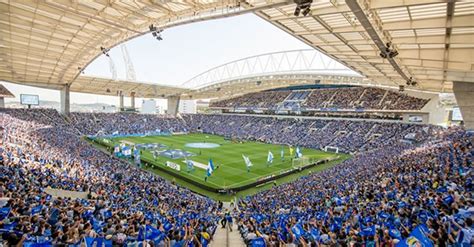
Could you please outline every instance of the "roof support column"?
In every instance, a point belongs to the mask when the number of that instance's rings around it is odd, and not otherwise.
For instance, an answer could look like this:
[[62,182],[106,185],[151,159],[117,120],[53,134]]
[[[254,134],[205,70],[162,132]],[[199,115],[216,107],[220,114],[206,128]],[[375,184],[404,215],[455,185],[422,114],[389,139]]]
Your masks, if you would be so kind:
[[474,130],[474,83],[469,82],[453,81],[453,90],[456,100],[461,112],[464,123],[466,129]]
[[168,103],[167,109],[167,113],[171,115],[175,116],[178,114],[178,110],[180,99],[180,97],[178,96],[171,96],[167,98],[167,105]]
[[3,96],[0,96],[0,108],[5,108],[5,101]]
[[130,108],[134,110],[135,110],[135,94],[136,94],[135,92],[131,92],[130,94],[131,100]]
[[70,86],[71,85],[67,84],[60,90],[60,102],[61,106],[60,110],[61,114],[65,115],[69,115],[70,111]]
[[119,99],[119,111],[123,111],[124,109],[124,96],[122,91],[119,91],[119,95],[118,93]]

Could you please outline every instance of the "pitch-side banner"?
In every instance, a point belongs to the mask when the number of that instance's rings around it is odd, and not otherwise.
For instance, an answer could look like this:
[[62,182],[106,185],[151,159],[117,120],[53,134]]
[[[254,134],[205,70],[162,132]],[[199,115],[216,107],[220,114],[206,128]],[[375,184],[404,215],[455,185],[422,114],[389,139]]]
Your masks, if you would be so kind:
[[180,165],[169,161],[167,161],[166,164],[166,166],[176,170],[179,171],[180,171]]

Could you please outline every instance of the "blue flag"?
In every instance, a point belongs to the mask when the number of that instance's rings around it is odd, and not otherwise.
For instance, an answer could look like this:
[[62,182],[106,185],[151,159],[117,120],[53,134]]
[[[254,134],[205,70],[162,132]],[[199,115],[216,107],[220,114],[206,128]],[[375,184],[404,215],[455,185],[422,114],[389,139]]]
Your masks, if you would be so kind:
[[0,208],[0,220],[2,220],[6,218],[10,213],[11,209],[10,207],[6,207],[4,208]]
[[311,236],[315,242],[319,242],[320,237],[320,233],[319,229],[315,228],[312,228],[310,231]]
[[363,229],[362,230],[359,234],[362,236],[374,236],[376,232],[375,229],[375,225],[374,225],[367,227]]
[[262,237],[258,237],[258,238],[253,239],[250,244],[251,247],[265,247],[266,245],[265,241]]
[[389,233],[389,234],[392,238],[399,239],[400,241],[401,237],[401,233],[398,229],[394,228],[390,228]]
[[39,205],[31,209],[31,215],[34,215],[40,213],[42,209],[42,205]]
[[299,239],[305,232],[303,228],[300,223],[298,223],[292,227],[291,230],[295,236],[295,238],[298,242],[299,240]]
[[146,228],[146,234],[145,239],[148,240],[152,240],[156,243],[158,243],[162,241],[163,240],[165,236],[161,231],[156,228],[153,227],[149,225],[147,225]]
[[434,246],[430,239],[428,237],[426,233],[426,228],[421,225],[418,225],[410,234],[410,236],[397,244],[396,247],[402,247],[417,246],[428,247],[432,247]]
[[86,237],[85,240],[85,246],[88,247],[103,246],[107,247],[112,246],[112,240],[107,240],[104,238],[98,238]]
[[44,242],[40,243],[29,241],[27,241],[23,243],[23,246],[26,247],[52,247],[53,245],[51,241]]
[[207,176],[209,177],[213,172],[215,170],[212,159],[209,159],[207,170]]
[[449,205],[453,203],[454,201],[454,199],[452,195],[449,195],[443,198],[443,203],[447,205]]
[[139,165],[140,164],[141,164],[140,154],[140,150],[139,149],[135,149],[134,152],[134,158],[135,164]]
[[188,171],[190,171],[194,170],[194,165],[193,161],[186,159],[186,162]]
[[130,147],[126,146],[122,148],[122,155],[127,157],[131,157],[132,153]]

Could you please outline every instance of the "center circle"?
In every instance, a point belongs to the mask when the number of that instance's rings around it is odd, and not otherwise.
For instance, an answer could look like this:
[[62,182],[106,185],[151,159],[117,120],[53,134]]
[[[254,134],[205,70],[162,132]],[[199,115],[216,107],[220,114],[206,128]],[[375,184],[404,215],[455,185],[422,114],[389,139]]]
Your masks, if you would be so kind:
[[220,147],[220,145],[215,143],[206,143],[199,142],[195,143],[189,143],[185,144],[185,147],[194,148],[215,148]]

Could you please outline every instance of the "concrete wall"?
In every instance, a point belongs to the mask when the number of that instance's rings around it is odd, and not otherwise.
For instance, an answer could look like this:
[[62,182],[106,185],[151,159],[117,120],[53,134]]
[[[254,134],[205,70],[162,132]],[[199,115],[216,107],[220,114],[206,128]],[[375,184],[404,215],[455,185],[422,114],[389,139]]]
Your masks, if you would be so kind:
[[61,114],[68,115],[70,112],[70,87],[69,85],[65,85],[60,91],[60,103],[61,107],[60,108]]
[[439,95],[434,95],[430,100],[421,110],[421,111],[430,113],[429,114],[428,121],[429,124],[440,125],[444,125],[447,123],[449,115],[449,111],[446,107],[441,104]]
[[453,89],[456,99],[456,100],[461,112],[466,129],[474,129],[474,83],[470,82],[462,82],[454,81],[453,84]]
[[180,100],[180,97],[178,96],[171,96],[173,97],[168,97],[167,101],[168,104],[167,109],[167,113],[171,115],[177,115],[178,111],[179,104]]
[[197,111],[197,107],[196,100],[180,100],[179,107],[179,113],[191,114],[195,114]]

